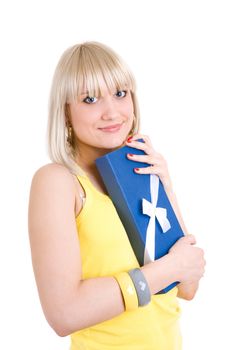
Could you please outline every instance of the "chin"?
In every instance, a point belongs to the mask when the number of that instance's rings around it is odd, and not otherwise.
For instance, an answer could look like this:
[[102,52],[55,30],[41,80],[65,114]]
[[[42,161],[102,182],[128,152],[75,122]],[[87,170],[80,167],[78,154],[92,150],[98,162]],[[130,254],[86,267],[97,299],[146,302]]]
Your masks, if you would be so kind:
[[112,148],[112,150],[122,147],[124,145],[126,138],[120,140],[119,139],[117,140],[111,140],[111,142],[107,143],[106,142],[105,148],[111,150]]

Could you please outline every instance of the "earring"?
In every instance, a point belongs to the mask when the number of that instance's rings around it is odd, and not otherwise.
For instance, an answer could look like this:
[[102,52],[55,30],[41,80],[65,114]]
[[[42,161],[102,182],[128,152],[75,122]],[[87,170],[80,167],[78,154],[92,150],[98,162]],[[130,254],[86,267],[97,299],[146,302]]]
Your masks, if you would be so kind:
[[70,145],[68,146],[72,146],[73,136],[72,127],[73,126],[69,125],[67,127],[68,134],[67,139],[67,143]]

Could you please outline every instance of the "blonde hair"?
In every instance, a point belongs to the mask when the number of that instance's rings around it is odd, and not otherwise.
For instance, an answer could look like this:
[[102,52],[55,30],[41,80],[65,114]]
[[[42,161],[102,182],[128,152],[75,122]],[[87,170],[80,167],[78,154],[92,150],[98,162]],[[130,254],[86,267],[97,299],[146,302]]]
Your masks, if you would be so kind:
[[68,144],[67,139],[68,135],[67,124],[67,105],[69,102],[76,101],[78,96],[84,91],[88,91],[89,96],[97,96],[101,95],[101,87],[104,82],[110,91],[118,90],[122,90],[126,88],[130,90],[133,102],[135,119],[131,133],[137,132],[139,128],[139,111],[138,104],[135,92],[136,90],[136,85],[134,77],[124,61],[111,49],[105,45],[97,42],[87,42],[70,47],[64,52],[59,61],[54,74],[51,88],[49,104],[48,127],[47,131],[48,141],[48,152],[51,160],[56,163],[62,164],[69,168],[71,172],[77,175],[83,173],[75,161],[75,156],[77,149],[73,146]]

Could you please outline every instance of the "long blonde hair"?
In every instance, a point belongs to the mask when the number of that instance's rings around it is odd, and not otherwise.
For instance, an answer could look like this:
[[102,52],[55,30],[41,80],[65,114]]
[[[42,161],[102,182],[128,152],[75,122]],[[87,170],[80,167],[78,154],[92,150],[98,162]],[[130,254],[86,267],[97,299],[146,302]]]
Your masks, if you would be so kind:
[[56,163],[62,164],[69,168],[71,172],[77,175],[83,173],[75,161],[76,150],[67,141],[68,134],[67,125],[67,105],[69,102],[76,101],[78,96],[83,92],[83,89],[88,92],[90,96],[99,96],[101,93],[101,84],[104,81],[109,90],[122,90],[127,87],[130,90],[134,107],[134,113],[135,117],[133,127],[131,131],[133,133],[138,131],[140,117],[138,104],[136,96],[136,85],[134,77],[132,73],[124,61],[111,49],[106,45],[96,42],[84,42],[84,43],[73,46],[66,50],[61,57],[56,68],[53,79],[51,88],[49,104],[48,127],[47,131],[48,141],[48,152],[51,160]]

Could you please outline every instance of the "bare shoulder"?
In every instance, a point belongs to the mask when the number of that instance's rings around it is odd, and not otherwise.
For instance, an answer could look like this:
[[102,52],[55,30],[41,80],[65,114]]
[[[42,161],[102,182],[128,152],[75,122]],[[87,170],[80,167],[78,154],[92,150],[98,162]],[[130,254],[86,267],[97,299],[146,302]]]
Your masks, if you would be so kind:
[[71,173],[70,172],[65,166],[58,164],[54,163],[50,163],[43,166],[36,171],[33,177],[32,182],[43,181],[41,182],[47,181],[51,182],[50,181],[54,182],[58,181],[71,181],[72,177]]
[[54,163],[50,163],[43,166],[36,171],[32,179],[30,197],[38,202],[38,200],[48,203],[50,200],[54,203],[65,203],[69,202],[74,207],[75,207],[77,212],[80,210],[81,206],[80,198],[78,194],[83,190],[75,177],[65,166],[58,164]]
[[71,199],[75,197],[74,183],[72,175],[68,169],[64,166],[54,163],[50,163],[52,164],[47,164],[38,169],[35,173],[32,179],[31,186],[30,197],[36,199],[34,200],[38,201],[40,197],[47,201],[50,197],[54,202],[59,199],[59,202],[63,196],[64,200],[68,197]]

